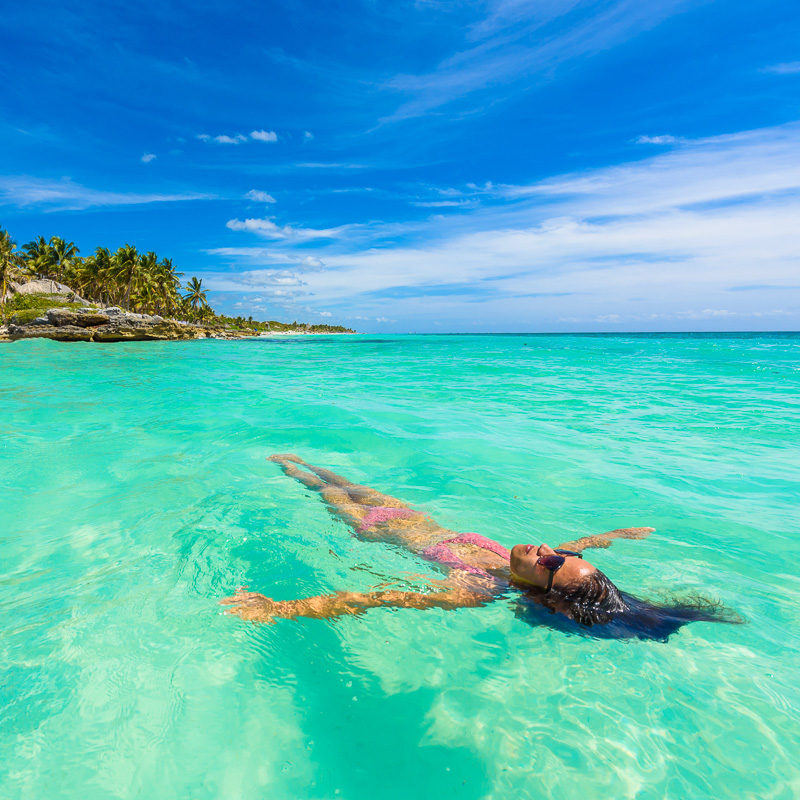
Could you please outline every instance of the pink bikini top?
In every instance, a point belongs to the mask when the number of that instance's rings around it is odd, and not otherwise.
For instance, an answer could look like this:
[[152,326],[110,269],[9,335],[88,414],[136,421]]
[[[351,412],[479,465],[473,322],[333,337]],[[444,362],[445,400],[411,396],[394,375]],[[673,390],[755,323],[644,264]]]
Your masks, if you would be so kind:
[[[454,569],[460,569],[467,572],[488,577],[493,577],[485,570],[466,563],[446,545],[451,544],[468,544],[476,546],[494,553],[506,560],[510,560],[510,552],[495,541],[476,533],[464,533],[447,540],[436,544],[425,549],[421,554],[425,559],[439,563]],[[360,523],[357,532],[363,533],[378,524],[397,518],[411,518],[420,514],[412,509],[404,508],[382,507],[375,506],[370,509]]]

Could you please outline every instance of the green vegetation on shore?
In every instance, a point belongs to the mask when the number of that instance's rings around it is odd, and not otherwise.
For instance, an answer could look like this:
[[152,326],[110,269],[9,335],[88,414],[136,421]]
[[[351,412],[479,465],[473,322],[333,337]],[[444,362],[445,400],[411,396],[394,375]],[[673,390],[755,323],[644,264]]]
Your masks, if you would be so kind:
[[4,305],[6,318],[17,324],[28,324],[38,317],[44,315],[46,311],[54,307],[74,309],[85,307],[84,303],[66,301],[65,296],[39,294],[33,295],[14,294]]
[[47,241],[42,235],[18,249],[9,232],[0,227],[0,315],[4,320],[12,311],[19,322],[31,320],[53,305],[68,305],[63,299],[15,295],[6,302],[5,298],[11,282],[22,283],[35,278],[47,278],[67,285],[81,297],[98,306],[117,306],[132,312],[157,315],[183,321],[201,323],[209,327],[256,333],[274,331],[324,333],[355,332],[342,326],[289,324],[274,321],[260,322],[248,317],[230,317],[216,313],[208,303],[201,279],[192,277],[184,287],[180,284],[184,274],[177,270],[171,259],[158,257],[154,251],[139,252],[135,246],[126,244],[112,253],[108,248],[98,247],[93,254],[83,258],[75,244],[54,236]]

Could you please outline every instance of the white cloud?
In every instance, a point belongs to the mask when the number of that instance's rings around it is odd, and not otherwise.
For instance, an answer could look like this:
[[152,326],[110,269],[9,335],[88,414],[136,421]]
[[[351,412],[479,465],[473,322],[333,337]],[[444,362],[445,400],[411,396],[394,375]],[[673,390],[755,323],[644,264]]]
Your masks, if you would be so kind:
[[412,201],[412,205],[420,207],[474,207],[476,201],[464,200],[443,200],[441,201]]
[[141,160],[144,163],[148,163],[156,159],[158,157],[154,154],[150,153],[146,153],[142,155]]
[[243,273],[237,276],[244,285],[250,286],[260,290],[265,288],[276,287],[299,287],[305,285],[304,281],[298,277],[295,273],[289,270],[255,270]]
[[796,190],[800,185],[800,162],[795,160],[800,148],[800,125],[793,124],[774,128],[727,135],[686,142],[677,149],[642,161],[557,177],[527,186],[497,186],[495,195],[510,198],[527,198],[553,201],[560,198],[568,213],[575,211],[582,215],[641,215],[671,208],[685,208],[691,205],[740,201],[746,198]]
[[[431,329],[438,320],[452,329],[505,325],[507,330],[551,330],[567,323],[587,330],[603,323],[627,329],[736,328],[757,321],[764,327],[796,328],[800,314],[800,292],[788,291],[798,285],[797,222],[800,217],[800,123],[680,143],[675,149],[632,163],[558,176],[529,185],[480,187],[493,201],[464,214],[405,225],[376,223],[340,227],[338,242],[314,242],[314,253],[308,254],[310,241],[272,223],[270,238],[279,238],[296,259],[316,258],[325,261],[325,270],[303,272],[303,290],[321,304],[338,309],[358,308],[364,316],[413,320],[415,330]],[[245,258],[287,259],[291,256],[260,248],[239,248]],[[236,274],[229,278],[242,289]]]
[[304,140],[307,141],[311,140],[314,138],[313,134],[309,131],[304,131],[303,136]]
[[316,312],[319,316],[329,318],[333,316],[331,312],[325,311],[321,311],[323,312]]
[[326,169],[358,169],[367,168],[368,165],[357,163],[335,162],[305,162],[294,165],[299,168]]
[[221,144],[230,144],[237,145],[247,141],[247,137],[239,134],[232,136],[225,135],[211,136],[207,134],[198,134],[197,138],[203,141],[210,142],[215,142]]
[[245,195],[245,197],[256,202],[275,203],[277,202],[274,197],[266,192],[258,190],[250,190]]
[[781,309],[777,309],[766,311],[735,311],[724,309],[705,309],[701,311],[691,310],[684,310],[671,313],[632,314],[623,317],[617,314],[607,315],[599,315],[592,318],[572,317],[562,317],[557,321],[571,323],[583,323],[592,322],[622,324],[663,321],[703,320],[725,318],[742,319],[788,317],[795,315]]
[[309,293],[305,288],[306,284],[298,275],[289,270],[252,270],[234,274],[210,272],[203,275],[204,285],[208,286],[209,290],[223,292],[256,293],[260,295],[254,301],[263,301],[277,298],[283,301],[300,297]]
[[216,255],[236,259],[244,259],[254,265],[258,265],[266,263],[279,264],[291,264],[296,269],[303,271],[313,271],[324,268],[324,262],[316,256],[305,256],[287,252],[273,251],[256,247],[249,247],[229,248],[216,248],[205,251],[210,255]]
[[368,322],[373,321],[381,323],[393,323],[398,321],[394,319],[390,319],[386,317],[373,317],[357,315],[351,318],[360,321]]
[[340,235],[344,228],[322,229],[298,228],[287,225],[280,227],[269,219],[261,218],[252,218],[243,220],[235,219],[229,220],[225,226],[234,231],[245,231],[257,234],[266,238],[277,239],[293,239],[298,240],[322,238],[334,238]]
[[800,73],[800,61],[795,61],[793,62],[786,62],[768,66],[763,69],[763,71],[778,74],[795,74]]
[[682,140],[672,135],[660,135],[654,136],[642,135],[636,138],[635,142],[639,144],[655,144],[659,145],[676,143]]
[[25,176],[0,176],[0,205],[12,205],[20,207],[39,206],[49,211],[62,210],[80,210],[91,207],[98,207],[145,204],[156,202],[169,202],[214,199],[214,195],[193,192],[179,193],[125,193],[94,189],[78,184],[67,178],[56,181]]
[[277,142],[278,137],[274,131],[259,130],[255,130],[250,133],[250,137],[255,140],[265,142],[270,142],[272,143]]
[[287,234],[286,228],[281,228],[269,219],[252,218],[243,220],[235,219],[229,220],[225,225],[230,229],[236,231],[245,231],[257,233],[272,238],[284,238]]

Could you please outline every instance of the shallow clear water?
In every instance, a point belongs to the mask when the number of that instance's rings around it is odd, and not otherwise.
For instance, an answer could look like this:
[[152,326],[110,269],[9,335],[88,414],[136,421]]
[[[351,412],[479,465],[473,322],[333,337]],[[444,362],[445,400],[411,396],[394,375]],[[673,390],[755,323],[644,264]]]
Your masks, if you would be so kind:
[[[791,798],[800,793],[798,656],[800,591],[797,500],[800,471],[800,337],[788,335],[700,336],[395,336],[93,345],[30,341],[0,346],[0,796],[11,798],[298,798],[364,800],[403,798]],[[455,611],[374,610],[359,618],[255,626],[222,615],[216,601],[243,584],[279,599],[442,576],[436,568],[390,546],[358,541],[312,495],[264,459],[272,452],[291,452],[418,505],[451,529],[481,532],[509,546],[519,541],[561,541],[622,526],[652,525],[659,530],[647,541],[622,541],[590,558],[625,590],[644,595],[700,592],[721,600],[749,620],[745,627],[696,622],[663,643],[584,638],[522,621],[508,599],[481,609]]]

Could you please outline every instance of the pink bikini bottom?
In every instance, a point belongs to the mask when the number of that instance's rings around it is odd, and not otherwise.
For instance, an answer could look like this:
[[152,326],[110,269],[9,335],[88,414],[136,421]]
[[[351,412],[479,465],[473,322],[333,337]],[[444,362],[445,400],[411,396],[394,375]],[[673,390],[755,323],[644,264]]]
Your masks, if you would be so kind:
[[[454,569],[460,569],[470,573],[491,577],[486,570],[468,564],[451,550],[448,544],[470,544],[492,552],[496,554],[505,560],[510,560],[510,552],[495,541],[476,533],[464,533],[455,537],[427,548],[420,554],[427,560],[436,562]],[[363,533],[378,524],[397,518],[413,518],[421,513],[408,508],[382,507],[375,506],[370,508],[357,529],[357,533]]]

